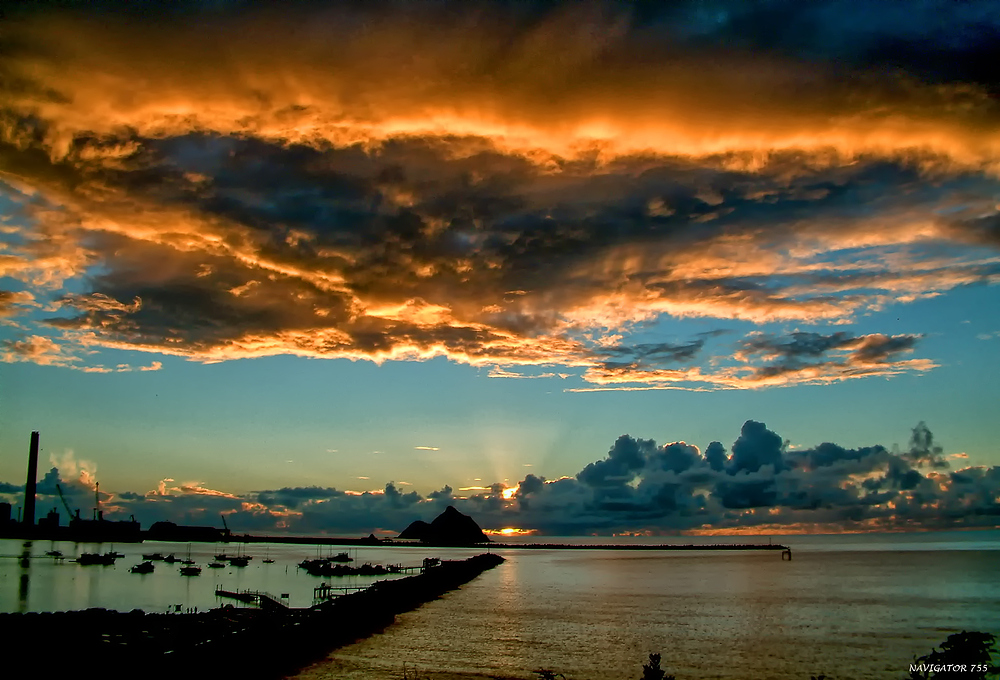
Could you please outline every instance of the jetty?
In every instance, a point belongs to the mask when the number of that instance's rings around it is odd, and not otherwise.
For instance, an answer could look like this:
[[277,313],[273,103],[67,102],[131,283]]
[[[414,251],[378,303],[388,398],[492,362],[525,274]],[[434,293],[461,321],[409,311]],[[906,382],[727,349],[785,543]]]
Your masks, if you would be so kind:
[[[261,592],[235,591],[224,593],[259,606],[240,608],[228,605],[197,614],[150,614],[137,609],[127,613],[100,609],[54,613],[0,614],[0,638],[12,649],[32,649],[35,643],[60,630],[59,649],[68,658],[85,658],[96,667],[141,668],[144,678],[175,678],[178,668],[196,669],[198,677],[212,677],[219,674],[267,679],[284,677],[325,656],[330,650],[370,635],[392,624],[397,614],[412,610],[457,588],[505,561],[497,554],[481,554],[462,561],[445,561],[416,575],[380,581],[360,591],[330,587],[311,608],[289,608],[283,598]],[[5,668],[13,677],[25,676],[38,668],[34,654],[13,655]]]
[[641,544],[586,544],[518,543],[499,544],[495,543],[490,545],[490,549],[519,550],[523,549],[560,550],[617,550],[640,551],[782,551],[788,553],[790,558],[790,547],[779,544]]

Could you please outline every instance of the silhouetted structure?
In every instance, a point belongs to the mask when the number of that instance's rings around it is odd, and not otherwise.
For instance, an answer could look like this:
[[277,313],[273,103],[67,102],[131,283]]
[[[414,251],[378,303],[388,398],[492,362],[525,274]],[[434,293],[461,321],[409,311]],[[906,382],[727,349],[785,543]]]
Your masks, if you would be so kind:
[[51,529],[60,527],[60,519],[58,511],[54,508],[43,517],[39,518],[37,525],[40,528]]
[[24,505],[24,510],[22,518],[22,523],[27,526],[33,526],[34,524],[37,470],[38,452],[39,446],[39,432],[34,430],[31,434]]
[[399,539],[416,539],[426,544],[438,546],[469,546],[481,543],[491,542],[478,525],[471,517],[463,514],[452,506],[448,506],[445,511],[436,518],[429,524],[419,520],[412,523],[399,535]]
[[4,502],[0,502],[0,526],[5,526],[10,524],[12,515],[12,506],[8,503]]
[[187,542],[219,542],[228,539],[228,533],[212,526],[190,526],[178,525],[169,521],[160,521],[155,523],[147,530],[145,538],[151,540]]

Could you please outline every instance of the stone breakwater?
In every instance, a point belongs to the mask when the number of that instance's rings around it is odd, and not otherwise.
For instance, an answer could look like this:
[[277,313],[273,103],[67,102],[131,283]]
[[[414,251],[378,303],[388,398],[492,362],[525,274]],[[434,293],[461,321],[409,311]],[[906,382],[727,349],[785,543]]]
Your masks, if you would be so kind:
[[52,613],[0,614],[0,637],[7,652],[6,670],[25,673],[52,669],[56,660],[61,670],[95,668],[127,670],[144,678],[176,677],[185,671],[195,677],[207,677],[215,673],[241,673],[254,678],[280,678],[322,658],[329,651],[384,629],[393,622],[397,614],[416,608],[468,582],[505,560],[496,554],[483,554],[461,561],[447,561],[414,576],[378,582],[366,590],[342,596],[307,609],[287,609],[279,607],[240,609],[231,605],[196,614],[147,614],[140,610],[121,612],[99,609]]

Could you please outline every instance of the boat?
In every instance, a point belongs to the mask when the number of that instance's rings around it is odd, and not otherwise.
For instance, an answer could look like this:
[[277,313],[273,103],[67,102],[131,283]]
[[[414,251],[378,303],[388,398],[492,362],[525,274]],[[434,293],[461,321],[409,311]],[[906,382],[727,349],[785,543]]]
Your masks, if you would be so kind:
[[225,568],[226,565],[222,562],[216,561],[214,561],[208,564],[209,569],[210,568],[215,569]]
[[124,554],[117,552],[112,549],[112,550],[105,553],[105,554],[110,556],[115,559],[120,558],[124,558],[125,556]]
[[225,553],[221,553],[214,556],[217,561],[221,562],[225,562],[229,560],[231,558]]
[[186,576],[195,576],[200,575],[201,571],[202,571],[201,567],[195,566],[185,566],[180,568],[180,574]]
[[265,558],[261,561],[266,564],[271,564],[275,562],[275,560],[271,559],[269,556],[269,548],[266,553]]
[[253,556],[246,555],[241,548],[235,556],[230,556],[226,557],[231,566],[240,567],[246,567]]
[[142,559],[148,561],[161,561],[165,559],[162,553],[156,552],[158,553],[154,553],[142,554]]
[[165,557],[164,560],[165,562],[171,564],[175,563],[180,561],[180,559],[176,557],[174,553],[172,553]]
[[328,558],[326,559],[330,562],[346,563],[353,561],[347,552],[342,552]]
[[115,557],[113,557],[111,553],[97,554],[99,553],[81,553],[76,560],[76,562],[82,565],[113,565],[115,562]]
[[146,574],[154,571],[154,565],[152,561],[146,561],[134,566],[129,569],[130,573]]
[[61,558],[63,557],[63,553],[61,551],[57,550],[46,551],[46,556],[48,556],[56,558]]

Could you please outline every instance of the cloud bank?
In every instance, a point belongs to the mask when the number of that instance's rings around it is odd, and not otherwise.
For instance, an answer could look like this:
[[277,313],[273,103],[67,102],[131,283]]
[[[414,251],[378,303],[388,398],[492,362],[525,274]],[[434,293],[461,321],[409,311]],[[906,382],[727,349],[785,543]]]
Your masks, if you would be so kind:
[[[457,491],[447,485],[424,496],[389,482],[379,490],[362,492],[315,486],[285,488],[237,494],[211,489],[198,482],[179,483],[165,478],[151,492],[102,493],[102,506],[108,518],[133,514],[146,526],[159,519],[198,525],[218,525],[222,513],[234,531],[342,535],[398,532],[415,519],[430,520],[451,504],[490,529],[515,528],[550,535],[633,533],[774,533],[900,530],[989,527],[1000,526],[1000,467],[970,467],[952,470],[950,460],[961,460],[961,454],[946,455],[923,422],[913,429],[908,446],[902,450],[876,445],[851,450],[830,442],[807,448],[794,448],[762,423],[748,420],[729,449],[714,441],[703,450],[682,441],[659,445],[655,441],[622,434],[604,457],[585,466],[578,474],[549,480],[530,473],[510,489],[501,483]],[[61,469],[53,468],[38,485],[40,508],[52,500]],[[88,507],[94,490],[80,481],[62,485],[74,501]],[[17,503],[19,487],[3,484],[0,493]]]
[[[677,3],[662,9],[606,3],[283,3],[280,11],[245,3],[145,5],[140,13],[110,1],[8,11],[0,60],[0,190],[6,208],[0,234],[0,318],[20,325],[22,336],[5,341],[2,358],[87,370],[115,370],[72,358],[122,348],[207,362],[282,354],[382,362],[444,357],[513,378],[541,366],[580,377],[594,389],[743,389],[926,372],[938,364],[920,354],[920,336],[842,330],[869,314],[1000,278],[1000,137],[995,38],[1000,31],[995,3],[926,2],[905,11],[892,6],[857,7],[826,3]],[[661,320],[692,318],[719,324],[708,334],[650,340],[648,330]],[[786,337],[727,334],[728,322],[761,327],[784,324]]]

